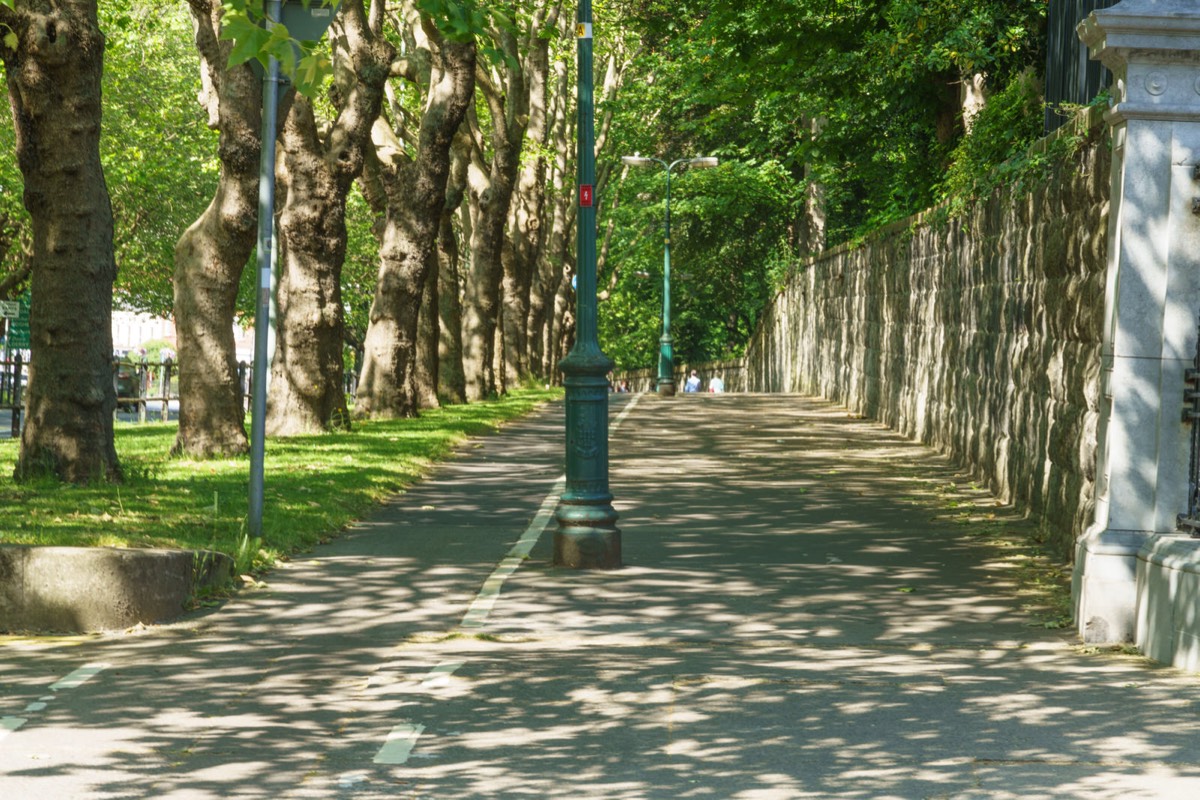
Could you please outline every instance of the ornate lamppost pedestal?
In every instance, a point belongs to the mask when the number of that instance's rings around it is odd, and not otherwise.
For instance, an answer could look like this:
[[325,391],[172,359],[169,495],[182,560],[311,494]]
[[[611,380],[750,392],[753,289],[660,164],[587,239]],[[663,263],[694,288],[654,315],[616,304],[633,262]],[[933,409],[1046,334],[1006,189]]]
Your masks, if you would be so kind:
[[[660,352],[657,382],[657,391],[660,396],[670,397],[675,395],[677,387],[674,377],[673,352],[673,339],[669,333],[663,335],[660,341]],[[669,301],[664,306],[664,315],[669,315]],[[664,285],[664,296],[668,296],[669,288]],[[670,320],[668,316],[664,316],[664,320]],[[669,327],[669,321],[665,322]]]
[[578,349],[561,362],[566,392],[566,487],[555,515],[559,525],[554,537],[554,565],[585,569],[613,569],[621,566],[621,533],[615,524],[618,516],[612,505],[608,482],[608,408],[609,388],[606,376],[613,364],[598,349],[585,346],[581,354]]

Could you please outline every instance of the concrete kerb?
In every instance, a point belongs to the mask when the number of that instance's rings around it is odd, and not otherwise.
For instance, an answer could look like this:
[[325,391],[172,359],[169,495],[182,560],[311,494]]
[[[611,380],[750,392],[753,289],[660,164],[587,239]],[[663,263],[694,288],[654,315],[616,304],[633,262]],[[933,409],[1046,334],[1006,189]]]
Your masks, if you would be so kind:
[[77,633],[124,629],[140,623],[146,624],[171,620],[184,613],[186,601],[205,589],[227,585],[233,578],[233,560],[227,555],[210,551],[0,545],[0,631],[27,631]]

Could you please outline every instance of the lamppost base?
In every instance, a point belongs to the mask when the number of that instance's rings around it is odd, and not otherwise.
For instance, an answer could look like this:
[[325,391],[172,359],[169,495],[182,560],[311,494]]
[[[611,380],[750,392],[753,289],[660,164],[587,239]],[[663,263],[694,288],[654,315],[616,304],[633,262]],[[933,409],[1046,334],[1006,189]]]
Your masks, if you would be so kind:
[[668,381],[664,380],[660,380],[657,385],[657,391],[659,395],[668,397],[676,395],[676,383],[672,380]]
[[621,531],[612,526],[611,528],[561,528],[555,533],[553,562],[555,566],[577,569],[616,569],[622,567],[621,554]]

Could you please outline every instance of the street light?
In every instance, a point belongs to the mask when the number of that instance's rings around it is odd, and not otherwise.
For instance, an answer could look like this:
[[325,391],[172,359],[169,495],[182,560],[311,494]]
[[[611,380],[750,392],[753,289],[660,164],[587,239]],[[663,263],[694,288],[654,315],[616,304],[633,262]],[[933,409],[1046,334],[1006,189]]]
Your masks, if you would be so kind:
[[602,352],[598,342],[596,281],[596,236],[592,12],[592,0],[579,0],[576,25],[577,55],[577,148],[578,200],[576,242],[577,247],[576,336],[572,351],[558,364],[564,376],[566,427],[566,484],[556,512],[559,527],[555,534],[553,565],[581,569],[607,569],[621,567],[621,531],[615,526],[618,516],[613,507],[608,481],[608,382],[605,375],[614,365]]
[[663,302],[663,332],[660,338],[660,350],[657,388],[659,395],[670,396],[675,394],[676,386],[673,374],[673,341],[670,331],[670,185],[671,171],[680,164],[696,169],[717,167],[719,163],[717,157],[703,157],[680,159],[670,163],[658,158],[635,155],[622,157],[621,162],[628,166],[639,167],[649,167],[660,164],[664,169],[666,176],[664,243]]

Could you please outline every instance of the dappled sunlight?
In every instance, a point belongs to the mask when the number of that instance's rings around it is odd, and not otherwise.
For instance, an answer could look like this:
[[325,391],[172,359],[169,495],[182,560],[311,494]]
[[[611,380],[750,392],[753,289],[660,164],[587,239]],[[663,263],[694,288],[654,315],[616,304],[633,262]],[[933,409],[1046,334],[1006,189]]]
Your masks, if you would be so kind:
[[974,797],[1135,797],[1148,779],[1178,788],[1181,799],[1199,791],[1200,681],[1129,655],[1081,652],[1042,615],[1046,597],[1024,595],[1031,576],[1054,575],[1028,541],[1030,527],[942,458],[823,403],[800,398],[732,396],[637,406],[615,434],[611,481],[619,512],[625,567],[615,572],[577,572],[550,567],[553,520],[477,626],[463,626],[464,615],[560,475],[560,408],[452,460],[340,538],[282,566],[220,608],[160,629],[26,650],[4,643],[5,716],[46,694],[47,675],[61,677],[89,658],[114,665],[79,689],[64,692],[0,742],[6,784],[83,787],[86,795],[183,799],[278,795],[282,798],[602,798],[616,800]]

